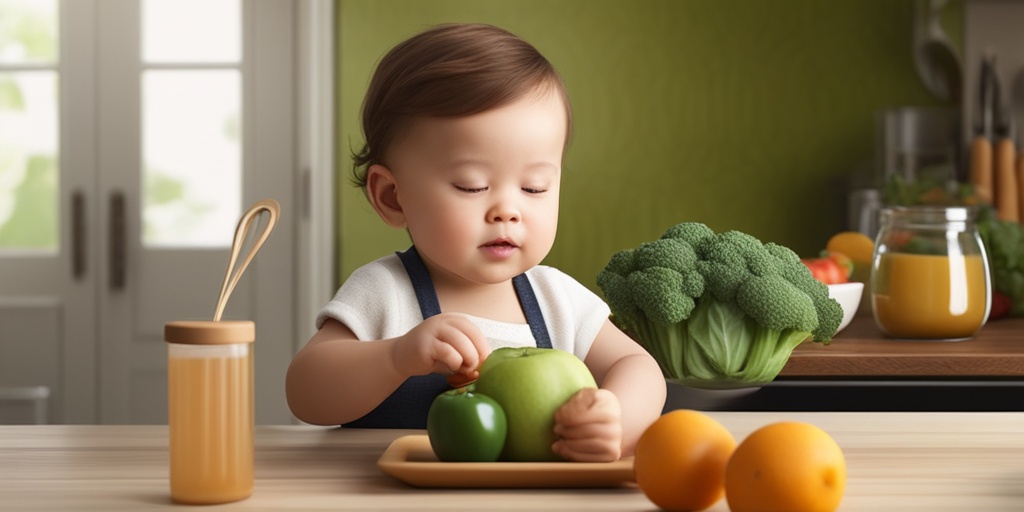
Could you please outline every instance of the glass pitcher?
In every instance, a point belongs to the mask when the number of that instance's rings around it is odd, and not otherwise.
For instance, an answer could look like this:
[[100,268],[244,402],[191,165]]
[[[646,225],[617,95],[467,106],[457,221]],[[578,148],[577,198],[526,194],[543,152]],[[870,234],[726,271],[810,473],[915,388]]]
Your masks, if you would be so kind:
[[964,207],[912,206],[887,208],[882,211],[880,229],[876,240],[871,279],[871,304],[876,323],[885,334],[894,338],[932,340],[960,340],[972,338],[986,321],[989,312],[991,279],[985,249],[976,226],[974,209]]

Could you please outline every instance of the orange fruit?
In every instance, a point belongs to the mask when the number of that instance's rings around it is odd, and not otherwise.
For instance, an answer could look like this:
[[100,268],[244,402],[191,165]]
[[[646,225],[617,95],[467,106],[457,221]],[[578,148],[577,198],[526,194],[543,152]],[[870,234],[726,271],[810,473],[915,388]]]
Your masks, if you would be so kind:
[[[828,240],[825,250],[830,253],[839,253],[848,257],[854,266],[850,277],[850,281],[866,283],[869,281],[874,251],[874,241],[863,233],[852,231],[844,231],[834,235]],[[868,298],[870,294],[864,293],[864,300]]]
[[637,484],[647,497],[657,506],[667,511],[696,511],[706,509],[723,497],[725,466],[736,445],[735,439],[722,424],[703,413],[691,410],[675,410],[661,416],[646,429],[638,441],[634,458],[634,473]]
[[874,241],[869,237],[863,233],[852,231],[845,231],[833,235],[827,242],[825,250],[831,253],[836,252],[843,254],[850,258],[856,265],[870,265],[873,257],[874,247]]
[[749,512],[834,511],[839,505],[845,489],[846,477],[845,459],[839,446],[828,434],[816,426],[801,422],[781,422],[765,426],[753,432],[739,444],[729,461],[726,470],[725,491],[727,503],[732,512]]

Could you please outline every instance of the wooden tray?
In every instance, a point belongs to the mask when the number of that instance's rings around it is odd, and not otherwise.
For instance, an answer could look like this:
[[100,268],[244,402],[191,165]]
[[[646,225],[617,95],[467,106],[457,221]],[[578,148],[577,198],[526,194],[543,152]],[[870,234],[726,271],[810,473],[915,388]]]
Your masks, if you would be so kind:
[[387,448],[378,461],[378,466],[383,472],[408,484],[421,487],[470,488],[548,488],[619,487],[634,482],[632,457],[608,463],[560,462],[494,462],[490,463],[440,462],[433,453],[427,435],[410,435],[398,438]]

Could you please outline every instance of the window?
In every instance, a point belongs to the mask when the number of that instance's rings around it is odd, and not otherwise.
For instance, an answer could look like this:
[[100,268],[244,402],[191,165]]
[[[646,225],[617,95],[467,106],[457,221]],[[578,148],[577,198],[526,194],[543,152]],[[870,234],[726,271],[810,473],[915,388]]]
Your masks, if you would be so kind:
[[58,153],[59,105],[58,13],[57,0],[0,0],[0,252],[25,251],[55,253],[59,248],[59,157]]
[[241,211],[242,177],[241,101],[242,95],[241,0],[143,0],[142,11],[142,243],[149,247],[214,247],[224,245]]

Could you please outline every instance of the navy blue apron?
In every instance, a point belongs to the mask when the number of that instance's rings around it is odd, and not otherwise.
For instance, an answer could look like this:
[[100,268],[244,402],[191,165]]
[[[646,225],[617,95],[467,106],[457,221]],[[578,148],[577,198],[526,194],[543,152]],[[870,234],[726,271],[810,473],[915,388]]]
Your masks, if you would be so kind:
[[[387,428],[420,429],[426,428],[426,417],[433,400],[439,394],[451,388],[442,375],[432,374],[410,377],[376,408],[362,417],[343,426],[354,428]],[[397,253],[410,278],[422,315],[424,319],[441,313],[438,297],[427,270],[414,246],[406,251]],[[527,321],[538,347],[551,348],[551,343],[541,310],[528,278],[524,273],[513,278],[513,285]]]

